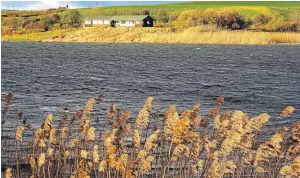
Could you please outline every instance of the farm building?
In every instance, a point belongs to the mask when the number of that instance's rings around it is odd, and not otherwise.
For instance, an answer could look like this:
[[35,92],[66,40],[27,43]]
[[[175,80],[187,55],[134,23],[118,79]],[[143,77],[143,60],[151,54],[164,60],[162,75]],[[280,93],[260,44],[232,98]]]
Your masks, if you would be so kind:
[[110,26],[111,24],[111,16],[97,16],[99,17],[90,18],[86,18],[84,21],[84,27],[102,26]]
[[90,27],[101,26],[120,27],[153,27],[153,18],[148,15],[129,15],[125,16],[102,16],[90,18],[86,18],[84,21],[83,27]]

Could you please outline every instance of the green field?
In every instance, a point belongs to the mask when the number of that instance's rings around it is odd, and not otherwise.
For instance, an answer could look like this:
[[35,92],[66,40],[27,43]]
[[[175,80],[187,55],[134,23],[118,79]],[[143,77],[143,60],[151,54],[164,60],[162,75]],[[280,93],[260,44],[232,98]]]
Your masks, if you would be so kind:
[[[259,9],[259,8],[263,7],[267,8],[276,13],[288,13],[292,9],[300,9],[300,2],[289,1],[285,2],[281,1],[259,1],[251,2],[239,1],[235,2],[231,1],[217,2],[216,1],[210,2],[204,1],[206,2],[202,2],[196,1],[198,2],[193,2],[171,3],[167,4],[145,5],[139,5],[119,6],[103,7],[85,8],[79,9],[82,15],[87,17],[97,15],[95,14],[109,15],[116,14],[133,13],[139,10],[149,10],[151,15],[155,17],[158,10],[162,9],[169,13],[171,12],[192,9],[204,9],[213,8],[211,9],[220,8],[226,8],[230,7],[232,8],[237,7],[242,8],[245,13],[243,14],[247,14],[247,8],[251,7],[255,9],[255,8]],[[249,15],[252,15],[251,11]]]
[[[221,2],[213,1],[210,2],[206,1],[202,2],[197,1],[193,2],[169,3],[165,4],[143,5],[134,5],[114,6],[100,7],[86,8],[82,8],[78,9],[83,16],[87,16],[97,14],[109,15],[114,14],[132,13],[133,11],[142,10],[149,10],[151,15],[151,12],[155,13],[157,10],[162,9],[168,11],[172,11],[192,9],[205,9],[212,8],[235,7],[237,6],[242,7],[265,7],[269,9],[273,9],[275,11],[281,11],[277,9],[281,9],[283,11],[287,11],[292,9],[296,9],[300,8],[300,2],[294,1],[254,1],[250,2],[242,1],[225,1]],[[4,14],[43,14],[45,11],[3,11]]]
[[[167,8],[180,9],[184,9],[189,8],[187,9],[194,8],[217,8],[221,7],[240,6],[257,6],[276,7],[300,7],[300,2],[290,1],[264,1],[238,1],[225,1],[221,2],[213,1],[205,1],[201,2],[199,1],[195,1],[193,2],[189,2],[175,3],[165,4],[147,5],[156,8]],[[134,6],[126,6],[129,7],[140,7],[142,8],[146,6],[136,5]]]

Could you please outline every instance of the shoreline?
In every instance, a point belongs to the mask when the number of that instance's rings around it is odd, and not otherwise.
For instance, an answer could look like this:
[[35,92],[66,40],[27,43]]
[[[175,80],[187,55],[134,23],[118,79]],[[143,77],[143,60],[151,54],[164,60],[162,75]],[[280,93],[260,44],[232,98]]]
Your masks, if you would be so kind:
[[[100,28],[86,28],[66,30],[61,30],[23,34],[8,35],[2,36],[1,42],[9,42],[13,41],[22,42],[50,42],[69,43],[73,42],[78,43],[96,43],[107,44],[111,43],[126,44],[179,44],[212,45],[276,45],[280,44],[287,45],[300,45],[300,32],[270,32],[239,30],[209,29],[208,30],[201,27],[194,27],[175,32],[170,28],[116,28],[102,27]],[[56,40],[51,38],[57,36]]]
[[245,46],[251,46],[255,45],[264,46],[270,45],[268,46],[275,45],[300,45],[300,43],[282,43],[264,44],[221,44],[203,43],[157,43],[139,42],[97,42],[75,41],[19,41],[5,40],[1,40],[1,42],[21,42],[19,43],[25,42],[44,43],[63,43],[67,44],[70,43],[79,44],[83,43],[98,44],[102,45],[105,44],[143,44],[149,44],[156,45],[154,44],[167,45],[213,45],[228,46],[226,45],[232,46],[236,45]]

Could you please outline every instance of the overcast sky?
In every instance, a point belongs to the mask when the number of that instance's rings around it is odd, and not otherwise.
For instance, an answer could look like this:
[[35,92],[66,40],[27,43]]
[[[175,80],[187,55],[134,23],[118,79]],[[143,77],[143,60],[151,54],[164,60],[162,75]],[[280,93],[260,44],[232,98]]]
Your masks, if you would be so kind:
[[148,4],[154,4],[167,3],[171,3],[171,1],[58,1],[50,0],[48,1],[1,1],[1,9],[5,9],[26,10],[38,10],[43,9],[56,8],[60,6],[64,6],[69,5],[70,8],[92,7],[97,6],[108,6],[123,5],[127,5]]

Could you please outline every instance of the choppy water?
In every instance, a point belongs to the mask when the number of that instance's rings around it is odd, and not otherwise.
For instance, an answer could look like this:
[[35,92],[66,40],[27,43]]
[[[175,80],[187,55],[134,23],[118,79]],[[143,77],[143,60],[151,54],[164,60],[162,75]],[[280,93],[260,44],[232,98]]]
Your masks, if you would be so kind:
[[[239,46],[211,45],[169,45],[147,44],[124,44],[52,43],[2,42],[1,81],[2,102],[5,95],[9,92],[15,93],[14,110],[22,109],[29,122],[36,126],[40,125],[46,114],[52,112],[57,118],[63,107],[68,106],[71,112],[83,108],[89,97],[95,97],[100,93],[104,94],[105,102],[96,106],[96,115],[100,118],[105,118],[106,110],[111,103],[115,103],[122,108],[137,111],[141,108],[147,96],[154,96],[154,108],[164,112],[170,104],[176,104],[179,111],[190,108],[196,103],[201,103],[201,113],[205,113],[212,107],[217,96],[223,95],[225,98],[224,109],[240,109],[254,116],[263,112],[267,112],[274,116],[267,127],[270,131],[275,129],[274,125],[285,124],[299,119],[300,113],[300,45]],[[277,117],[286,105],[293,105],[296,109],[293,117],[285,120],[278,121]]]

